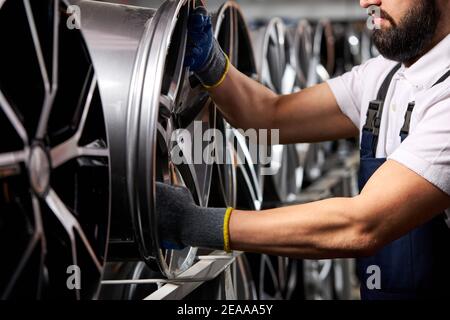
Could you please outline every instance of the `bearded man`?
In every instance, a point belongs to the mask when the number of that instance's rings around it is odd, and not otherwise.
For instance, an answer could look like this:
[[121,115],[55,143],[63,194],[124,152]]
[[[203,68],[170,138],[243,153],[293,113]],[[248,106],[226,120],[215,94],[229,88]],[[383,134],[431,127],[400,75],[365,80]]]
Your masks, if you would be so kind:
[[[212,35],[211,20],[204,8],[198,8],[190,15],[189,38],[185,61],[209,93],[229,123],[238,128],[279,129],[281,144],[324,141],[360,136],[361,157],[359,177],[360,195],[348,198],[334,198],[310,203],[254,212],[221,208],[199,208],[186,189],[157,183],[157,209],[163,244],[176,247],[193,246],[265,253],[311,259],[356,257],[361,286],[361,299],[412,299],[449,297],[450,293],[450,231],[447,225],[445,212],[450,206],[450,67],[450,0],[360,0],[361,7],[378,6],[382,15],[373,19],[379,27],[373,33],[373,40],[381,54],[341,76],[294,94],[280,96],[238,71],[229,61]],[[374,265],[380,269],[381,285],[371,286],[369,277]]]

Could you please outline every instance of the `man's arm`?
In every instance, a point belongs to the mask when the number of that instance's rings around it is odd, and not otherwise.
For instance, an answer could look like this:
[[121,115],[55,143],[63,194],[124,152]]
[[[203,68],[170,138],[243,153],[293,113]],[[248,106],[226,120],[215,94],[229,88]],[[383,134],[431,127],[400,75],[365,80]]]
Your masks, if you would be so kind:
[[186,50],[185,63],[205,88],[209,90],[212,97],[228,121],[235,127],[245,129],[251,128],[280,129],[280,143],[311,142],[329,140],[348,137],[357,135],[358,131],[354,124],[342,113],[331,90],[327,84],[322,84],[295,94],[283,96],[279,96],[254,80],[243,74],[233,67],[213,36],[211,20],[204,7],[197,7],[190,16],[188,26],[188,40]]
[[432,218],[450,206],[450,196],[445,193],[417,174],[394,160],[389,160],[373,175],[359,196],[351,198],[334,198],[307,204],[255,212],[240,211],[235,210],[231,216],[229,228],[231,248],[235,250],[270,253],[271,254],[313,259],[364,256],[372,254],[385,245]]
[[280,129],[280,143],[316,142],[351,137],[358,135],[358,130],[349,118],[342,113],[328,84],[324,83],[304,90],[294,94],[279,96],[261,84],[241,73],[231,65],[229,70],[223,82],[218,87],[208,90],[211,96],[226,118],[234,127],[246,129],[255,128]]

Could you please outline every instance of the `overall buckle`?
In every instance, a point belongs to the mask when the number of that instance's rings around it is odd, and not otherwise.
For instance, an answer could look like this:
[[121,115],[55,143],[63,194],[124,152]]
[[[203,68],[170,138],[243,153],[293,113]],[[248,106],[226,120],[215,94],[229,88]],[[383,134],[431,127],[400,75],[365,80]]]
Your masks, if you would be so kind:
[[374,100],[369,102],[369,107],[367,113],[367,117],[366,122],[363,128],[363,130],[364,130],[368,131],[377,136],[378,136],[381,123],[381,118],[382,114],[381,114],[383,107],[384,101],[380,100]]

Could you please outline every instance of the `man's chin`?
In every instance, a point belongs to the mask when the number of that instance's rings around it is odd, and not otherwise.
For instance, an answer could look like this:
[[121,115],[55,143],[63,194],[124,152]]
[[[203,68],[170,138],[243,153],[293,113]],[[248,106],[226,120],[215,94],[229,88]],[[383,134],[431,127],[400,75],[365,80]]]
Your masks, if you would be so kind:
[[390,21],[386,19],[382,19],[376,26],[378,26],[378,29],[376,30],[379,30],[384,33],[385,32],[389,32],[393,30],[394,28],[394,27]]

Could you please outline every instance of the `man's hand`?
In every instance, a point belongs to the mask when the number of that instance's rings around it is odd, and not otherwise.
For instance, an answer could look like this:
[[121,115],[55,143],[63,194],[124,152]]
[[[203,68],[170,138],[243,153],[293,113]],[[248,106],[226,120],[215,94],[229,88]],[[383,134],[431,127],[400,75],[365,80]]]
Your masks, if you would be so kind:
[[204,7],[198,7],[189,15],[188,28],[188,38],[185,59],[185,66],[189,67],[205,88],[210,88],[217,87],[223,80],[229,68],[229,63],[228,59],[221,49],[214,37],[212,27],[211,18]]
[[173,186],[157,182],[156,185],[156,209],[158,217],[159,234],[162,247],[169,249],[182,249],[186,246],[202,247],[214,249],[224,250],[225,246],[224,239],[224,226],[227,227],[226,219],[230,218],[226,208],[204,208],[196,205],[193,198],[188,189],[181,187]]

